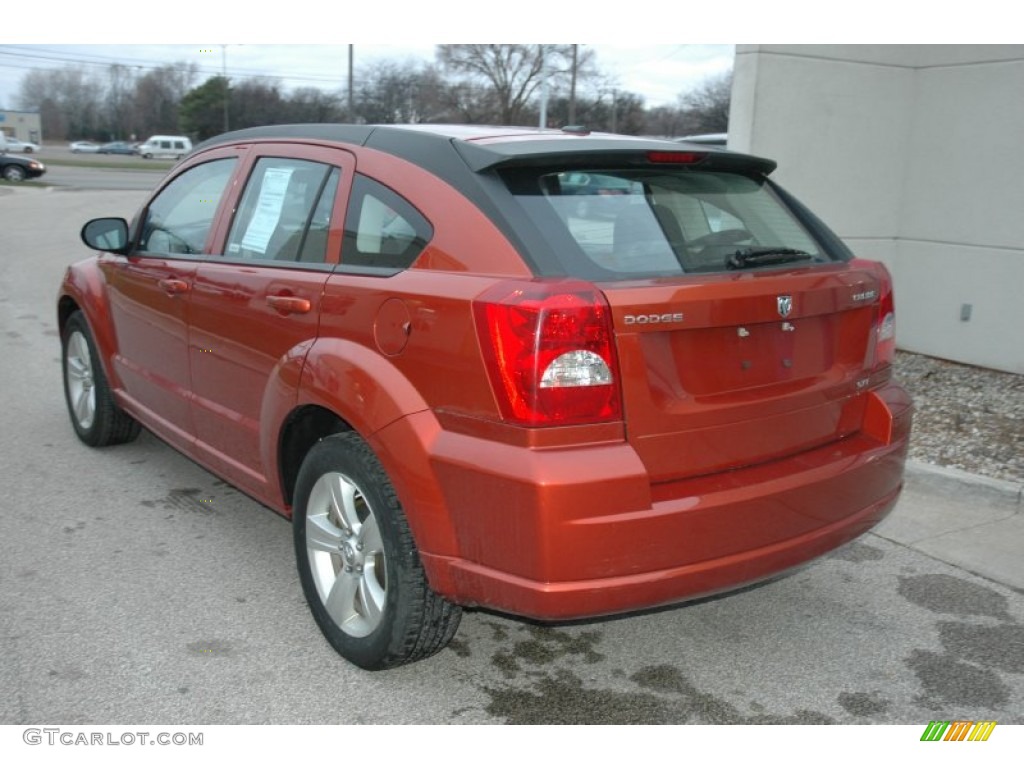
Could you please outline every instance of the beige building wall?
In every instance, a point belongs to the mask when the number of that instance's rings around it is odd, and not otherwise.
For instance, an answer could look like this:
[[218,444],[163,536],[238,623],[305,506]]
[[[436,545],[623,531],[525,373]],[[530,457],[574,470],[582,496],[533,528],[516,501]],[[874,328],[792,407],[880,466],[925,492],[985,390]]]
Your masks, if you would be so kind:
[[41,120],[38,112],[29,112],[10,110],[0,110],[0,129],[5,135],[25,141],[41,143],[42,139]]
[[[897,339],[901,349],[1024,374],[1024,45],[811,46],[749,45],[737,47],[729,131],[729,147],[777,159],[780,168],[772,175],[822,217],[857,254],[885,262],[894,275],[897,307]],[[970,305],[969,320],[961,320],[965,305]]]

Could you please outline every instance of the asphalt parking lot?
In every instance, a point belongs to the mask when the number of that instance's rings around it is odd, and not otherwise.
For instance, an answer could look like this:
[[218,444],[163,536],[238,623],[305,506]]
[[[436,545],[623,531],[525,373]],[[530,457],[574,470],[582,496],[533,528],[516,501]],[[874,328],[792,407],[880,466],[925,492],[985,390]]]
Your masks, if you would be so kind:
[[79,444],[70,427],[63,401],[54,298],[65,265],[88,254],[77,233],[88,217],[130,215],[145,197],[139,190],[0,189],[0,388],[6,408],[0,434],[0,691],[0,723],[862,723],[907,724],[956,719],[1024,723],[1024,581],[1015,562],[1023,536],[1020,493],[999,485],[976,488],[955,478],[913,474],[905,498],[883,527],[831,555],[768,584],[685,606],[594,622],[544,627],[485,612],[468,612],[452,647],[424,662],[383,673],[365,673],[335,656],[309,617],[295,573],[289,523],[220,481],[146,433],[134,444],[96,451]]

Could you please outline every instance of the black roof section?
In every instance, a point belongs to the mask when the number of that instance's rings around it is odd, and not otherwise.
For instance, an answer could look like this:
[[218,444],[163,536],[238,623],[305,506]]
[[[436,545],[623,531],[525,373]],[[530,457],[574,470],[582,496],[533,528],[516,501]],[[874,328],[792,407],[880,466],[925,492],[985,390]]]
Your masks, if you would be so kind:
[[613,162],[618,165],[649,165],[647,153],[653,151],[670,152],[693,151],[706,156],[703,162],[693,164],[702,168],[751,172],[767,176],[778,165],[771,160],[703,145],[686,145],[675,141],[598,133],[583,133],[575,128],[566,131],[484,126],[436,125],[428,124],[404,125],[296,124],[251,128],[225,133],[199,144],[193,151],[198,151],[221,144],[242,141],[293,139],[319,140],[370,147],[401,157],[436,173],[443,178],[450,177],[438,163],[438,154],[447,155],[453,148],[473,173],[510,166],[548,165],[556,154],[559,163],[583,166]]

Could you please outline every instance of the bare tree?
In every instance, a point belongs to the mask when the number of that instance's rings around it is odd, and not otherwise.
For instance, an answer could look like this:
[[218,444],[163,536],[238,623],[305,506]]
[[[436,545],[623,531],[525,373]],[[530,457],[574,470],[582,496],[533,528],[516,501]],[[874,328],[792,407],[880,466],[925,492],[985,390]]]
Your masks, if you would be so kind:
[[340,120],[344,110],[340,93],[336,94],[327,93],[316,88],[307,87],[296,89],[287,100],[288,121],[298,123],[313,123],[334,122]]
[[[545,77],[564,78],[572,71],[572,45],[516,44],[461,44],[438,46],[437,55],[439,61],[446,71],[458,75],[466,75],[470,81],[487,83],[493,91],[496,103],[494,117],[501,124],[512,125],[520,122],[525,109]],[[577,78],[588,70],[592,60],[592,51],[584,51],[577,63]]]
[[669,137],[678,137],[686,134],[698,132],[690,130],[691,123],[678,105],[662,105],[664,106],[653,107],[647,110],[644,119],[644,127],[643,132],[647,135]]
[[681,95],[679,99],[680,107],[687,119],[687,133],[707,133],[724,132],[728,130],[729,109],[732,83],[732,70],[728,72],[708,79],[691,92]]
[[55,119],[56,129],[44,125],[44,130],[51,136],[61,138],[94,138],[100,136],[102,86],[96,79],[87,75],[82,69],[70,66],[61,69],[43,70],[34,70],[25,75],[20,85],[17,101],[21,109],[37,109]]
[[356,108],[359,117],[367,123],[414,123],[425,122],[435,118],[443,111],[442,82],[435,68],[407,62],[380,61],[369,68],[358,90]]
[[197,77],[197,68],[195,64],[179,62],[155,69],[139,78],[136,84],[134,126],[139,136],[155,133],[180,133],[178,110],[181,100],[192,87]]
[[120,64],[109,65],[107,72],[108,76],[106,94],[104,100],[104,118],[106,138],[112,140],[129,136],[134,131],[134,104],[136,81],[137,76],[134,69]]

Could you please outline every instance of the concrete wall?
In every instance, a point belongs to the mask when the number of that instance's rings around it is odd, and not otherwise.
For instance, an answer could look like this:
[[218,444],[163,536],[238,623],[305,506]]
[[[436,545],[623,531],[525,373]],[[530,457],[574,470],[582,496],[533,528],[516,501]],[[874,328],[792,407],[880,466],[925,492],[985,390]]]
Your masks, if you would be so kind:
[[[894,275],[897,307],[897,341],[903,349],[1024,374],[1024,46],[783,46],[737,46],[728,146],[777,159],[780,165],[773,177],[808,204],[860,255],[885,261]],[[970,321],[961,321],[962,304],[972,304]]]

